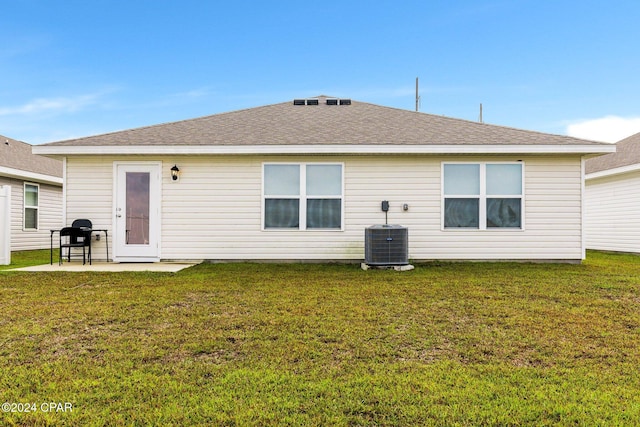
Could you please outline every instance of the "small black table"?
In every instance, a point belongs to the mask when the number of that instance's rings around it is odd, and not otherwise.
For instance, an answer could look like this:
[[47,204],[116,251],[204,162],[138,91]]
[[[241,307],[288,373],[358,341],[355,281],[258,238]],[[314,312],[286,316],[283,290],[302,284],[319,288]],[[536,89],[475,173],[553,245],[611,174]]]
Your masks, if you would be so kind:
[[[93,229],[86,230],[91,232],[91,236],[95,231],[95,233],[99,233],[103,232],[105,234],[106,254],[107,262],[109,262],[109,255],[108,234],[108,230],[106,229],[97,229],[91,228]],[[53,262],[53,237],[54,233],[61,231],[57,229],[50,229],[50,263],[52,266]]]

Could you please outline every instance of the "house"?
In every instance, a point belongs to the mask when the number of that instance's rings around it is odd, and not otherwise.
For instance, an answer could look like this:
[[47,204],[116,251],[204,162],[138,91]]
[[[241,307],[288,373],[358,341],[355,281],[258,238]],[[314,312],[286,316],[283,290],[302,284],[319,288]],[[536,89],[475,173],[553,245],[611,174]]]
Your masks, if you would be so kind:
[[[115,261],[196,260],[324,260],[363,261],[365,228],[377,224],[398,224],[408,227],[409,257],[413,260],[453,259],[476,260],[566,260],[579,262],[586,255],[582,228],[584,161],[589,156],[613,152],[616,148],[607,144],[438,116],[343,99],[321,96],[187,120],[36,146],[33,152],[64,159],[66,224],[79,217],[92,219],[95,227],[108,229],[112,245],[109,252]],[[94,245],[93,259],[106,258],[104,245]],[[389,212],[381,212],[381,201],[389,201]]]
[[588,160],[586,166],[586,193],[585,202],[586,206],[585,229],[587,248],[602,250],[640,253],[640,132],[616,143],[616,152]]
[[[63,166],[62,161],[32,154],[32,145],[0,135],[0,186],[11,186],[11,209],[9,217],[10,225],[10,242],[12,251],[50,248],[50,229],[60,228],[63,217]],[[0,224],[0,230],[5,230],[6,224]]]

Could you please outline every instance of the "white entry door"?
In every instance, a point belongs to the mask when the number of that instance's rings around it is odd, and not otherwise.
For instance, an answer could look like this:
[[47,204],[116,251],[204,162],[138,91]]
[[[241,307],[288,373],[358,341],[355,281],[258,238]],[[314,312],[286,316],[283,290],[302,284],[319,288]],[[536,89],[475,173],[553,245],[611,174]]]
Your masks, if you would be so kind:
[[159,261],[160,211],[160,185],[161,164],[157,162],[123,163],[115,163],[114,226],[114,260],[118,262],[154,262]]

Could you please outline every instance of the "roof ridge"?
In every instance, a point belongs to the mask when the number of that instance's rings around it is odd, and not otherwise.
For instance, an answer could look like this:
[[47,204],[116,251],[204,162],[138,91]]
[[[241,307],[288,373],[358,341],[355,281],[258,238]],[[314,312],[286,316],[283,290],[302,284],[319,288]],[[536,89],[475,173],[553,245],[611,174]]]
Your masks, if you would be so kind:
[[286,102],[280,102],[261,106],[241,108],[240,109],[210,114],[193,118],[183,119],[159,123],[126,129],[116,130],[100,134],[83,136],[76,138],[72,138],[64,140],[49,142],[52,143],[64,143],[74,141],[79,141],[90,138],[108,136],[120,133],[126,133],[134,131],[138,131],[147,129],[151,129],[163,126],[177,124],[205,119],[216,116],[223,116],[250,110],[265,108],[288,103]]
[[[113,146],[128,145],[202,146],[207,145],[215,146],[304,145],[332,144],[357,145],[371,144],[386,145],[578,145],[586,144],[595,146],[608,145],[607,143],[511,127],[375,104],[364,101],[354,101],[349,98],[339,98],[350,99],[349,106],[337,107],[320,102],[321,108],[294,106],[295,102],[288,101],[227,111],[191,118],[161,123],[50,143],[45,145]],[[320,95],[316,98],[324,99],[325,95]]]
[[609,143],[581,138],[578,138],[566,135],[519,128],[511,126],[502,125],[484,122],[480,122],[468,119],[460,118],[437,114],[400,108],[400,107],[385,106],[361,101],[357,101],[360,103],[369,105],[380,108],[386,108],[409,113],[427,115],[436,118],[442,118],[458,122],[463,122],[474,125],[487,126],[509,130],[545,136],[554,136],[568,139],[576,141],[587,142],[603,145],[609,145]]

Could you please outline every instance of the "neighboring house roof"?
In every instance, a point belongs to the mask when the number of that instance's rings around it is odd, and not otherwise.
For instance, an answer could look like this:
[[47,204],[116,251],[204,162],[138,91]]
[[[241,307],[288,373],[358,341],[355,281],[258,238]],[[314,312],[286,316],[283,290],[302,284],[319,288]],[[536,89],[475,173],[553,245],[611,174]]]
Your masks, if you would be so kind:
[[61,161],[38,155],[32,154],[32,145],[7,137],[0,135],[0,176],[9,176],[26,180],[42,181],[59,184],[62,184],[63,170],[63,165]]
[[[317,100],[317,105],[309,105],[308,100],[297,100],[181,121],[52,143],[38,146],[37,152],[48,155],[126,153],[134,154],[159,153],[355,153],[373,152],[382,153],[505,152],[509,146],[516,152],[546,152],[539,146],[570,147],[569,152],[612,152],[604,148],[607,144],[563,136],[547,134],[457,119],[348,100],[336,100],[332,97],[320,96],[311,99]],[[483,148],[470,150],[470,146]]]
[[616,152],[588,160],[585,169],[587,174],[609,171],[614,171],[623,172],[635,165],[640,165],[640,132],[616,143]]

